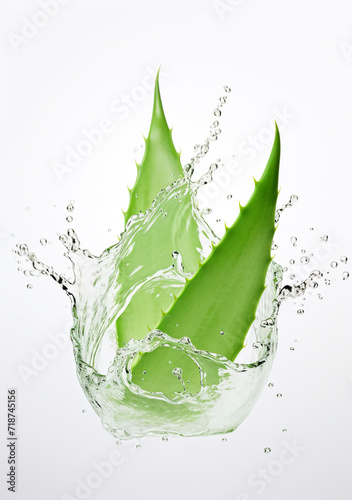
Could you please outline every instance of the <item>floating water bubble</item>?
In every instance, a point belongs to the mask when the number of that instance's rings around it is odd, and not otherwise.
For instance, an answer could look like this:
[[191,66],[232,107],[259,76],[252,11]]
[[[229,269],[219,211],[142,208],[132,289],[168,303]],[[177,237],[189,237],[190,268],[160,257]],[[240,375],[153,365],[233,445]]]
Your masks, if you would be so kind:
[[276,397],[277,395],[277,398],[282,398],[282,393],[277,393]]
[[300,260],[300,262],[304,265],[308,263],[310,261],[309,257],[303,256],[305,257],[301,257]]
[[168,442],[168,437],[166,436],[162,436],[162,441],[167,442]]
[[225,335],[225,332],[221,331],[220,330],[220,335]]
[[298,309],[297,312],[298,315],[300,315],[304,314],[304,310],[302,309]]
[[219,125],[219,121],[214,121],[210,127],[210,129],[216,129]]
[[204,215],[208,215],[212,213],[212,209],[208,208],[204,210]]
[[329,279],[325,279],[324,281],[325,285],[330,286],[331,284],[331,280]]
[[82,413],[85,414],[86,413],[86,409],[82,409]]
[[295,260],[293,259],[292,259],[288,262],[292,265],[295,264]]
[[332,268],[337,268],[338,264],[338,262],[336,261],[332,261],[330,265]]
[[209,146],[205,144],[205,146],[204,144],[201,148],[201,153],[205,154],[208,153],[209,149]]
[[234,195],[231,194],[227,195],[227,200],[231,200],[233,196]]
[[307,252],[306,251],[305,249],[301,249],[301,253],[303,254]]
[[229,86],[225,85],[224,88],[225,92],[230,93],[231,92],[231,88]]
[[136,447],[136,449],[141,449],[141,444],[137,444]]
[[343,280],[347,280],[349,277],[349,272],[345,271],[344,273],[343,271],[342,278]]
[[341,262],[346,264],[348,261],[348,260],[347,256],[341,256],[340,259]]
[[44,246],[47,244],[47,240],[45,238],[41,238],[43,239],[40,239],[40,243],[43,247]]
[[32,289],[33,287],[33,285],[31,284],[27,284],[27,289]]
[[311,226],[310,231],[313,231],[315,229],[312,227]]
[[29,211],[30,209],[29,205],[28,207],[27,205],[25,208],[26,211]]
[[319,286],[317,282],[312,281],[312,282],[309,283],[309,286],[312,288],[317,288]]
[[294,347],[290,347],[290,350],[293,351],[296,349]]
[[262,342],[258,341],[253,343],[253,348],[257,349],[261,349],[264,345]]
[[223,443],[227,442],[227,440],[224,436],[224,438],[222,438],[222,442],[225,442]]
[[274,243],[273,242],[271,249],[272,251],[276,251],[278,249],[278,245]]
[[291,274],[290,277],[291,280],[294,280],[296,278],[295,274]]
[[118,439],[117,439],[115,443],[118,447],[119,446],[122,444],[122,440]]
[[287,429],[285,428],[281,430],[283,431],[281,432],[286,433],[287,431]]
[[322,300],[323,298],[321,294],[318,294],[317,297],[319,300]]
[[293,236],[290,238],[290,240],[293,245],[293,246],[297,246],[297,237]]
[[274,387],[274,384],[270,382],[269,384],[268,382],[268,387],[270,388]]
[[267,447],[265,449],[264,447],[264,452],[265,454],[269,454],[271,452],[271,448]]
[[74,207],[73,203],[71,203],[66,207],[68,212],[72,212],[74,211]]
[[319,239],[322,241],[327,242],[328,240],[328,235],[327,234],[323,236]]
[[214,111],[214,115],[217,117],[220,117],[221,116],[221,112],[220,109],[216,108]]
[[67,216],[66,219],[67,222],[71,223],[73,221],[73,217],[71,216]]

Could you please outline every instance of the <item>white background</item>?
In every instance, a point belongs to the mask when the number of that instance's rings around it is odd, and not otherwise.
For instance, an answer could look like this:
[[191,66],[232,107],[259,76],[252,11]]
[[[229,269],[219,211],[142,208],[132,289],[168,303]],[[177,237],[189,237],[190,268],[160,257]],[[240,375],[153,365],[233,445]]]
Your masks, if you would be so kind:
[[[350,316],[352,280],[342,281],[342,271],[352,271],[351,205],[352,111],[352,5],[349,0],[241,1],[164,1],[72,0],[60,5],[50,18],[45,18],[39,1],[1,1],[1,166],[2,170],[1,223],[2,338],[1,361],[0,481],[2,498],[13,498],[7,491],[6,409],[7,387],[18,388],[17,498],[23,500],[73,499],[185,499],[262,500],[348,499],[352,497],[351,465],[352,461],[351,419],[352,415],[351,322]],[[52,336],[67,331],[70,318],[69,301],[51,279],[28,278],[18,271],[14,246],[25,241],[42,259],[65,270],[67,266],[56,233],[66,231],[66,203],[75,199],[74,224],[84,246],[97,254],[116,241],[116,235],[123,230],[122,208],[127,209],[127,184],[132,187],[135,173],[134,158],[141,159],[143,135],[147,135],[152,105],[151,77],[161,64],[160,84],[167,118],[174,131],[174,140],[186,164],[195,143],[203,140],[213,119],[212,112],[225,84],[232,88],[221,125],[223,132],[201,168],[220,156],[226,167],[234,154],[241,167],[237,175],[232,176],[208,203],[229,221],[235,217],[238,199],[244,200],[252,187],[252,175],[261,173],[270,150],[268,131],[276,117],[282,136],[281,190],[279,204],[285,203],[293,192],[300,200],[284,216],[275,240],[279,247],[276,259],[283,265],[299,255],[300,249],[316,250],[319,268],[328,270],[331,261],[345,254],[351,259],[345,266],[340,261],[329,288],[321,280],[318,291],[324,300],[308,294],[303,316],[295,314],[301,302],[284,304],[279,317],[280,344],[271,377],[274,387],[266,389],[248,419],[223,443],[221,436],[195,439],[170,438],[168,442],[150,438],[117,446],[86,401],[76,377],[72,351],[69,343],[39,367],[38,357],[51,352]],[[68,147],[77,148],[84,131],[98,127],[103,119],[110,120],[111,131],[75,168],[59,177],[52,164],[65,162]],[[94,466],[108,460],[115,449],[120,454],[119,465],[112,465],[103,479]],[[253,138],[260,140],[250,158],[241,152],[240,144]],[[122,111],[115,111],[126,95],[131,104]],[[52,243],[42,248],[38,240],[45,236]],[[296,275],[304,277],[306,269],[296,265]],[[328,233],[329,245],[321,244],[319,237]],[[299,237],[296,250],[289,241],[292,235]],[[297,447],[295,452],[282,453],[286,446]],[[89,488],[76,490],[81,479]],[[228,193],[234,194],[232,202],[224,202]],[[24,377],[23,367],[35,370]],[[220,186],[222,178],[215,176],[214,185]],[[28,21],[43,27],[28,27]]]

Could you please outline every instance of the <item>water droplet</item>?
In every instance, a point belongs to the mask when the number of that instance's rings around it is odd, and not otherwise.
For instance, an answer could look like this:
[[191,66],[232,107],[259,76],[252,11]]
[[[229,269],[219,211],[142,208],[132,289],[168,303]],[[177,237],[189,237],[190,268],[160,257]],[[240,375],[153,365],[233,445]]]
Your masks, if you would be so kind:
[[85,414],[86,412],[86,410],[84,409],[82,409],[82,413]]
[[297,312],[298,315],[300,315],[304,314],[304,310],[302,309],[298,309]]
[[144,376],[147,372],[148,371],[143,371]]
[[118,446],[122,444],[122,442],[119,438],[118,440],[116,440],[115,444]]
[[317,298],[320,300],[324,299],[323,298],[320,293],[319,295],[318,293]]
[[25,208],[26,211],[29,211],[30,209],[29,205],[28,207],[27,205]]
[[201,153],[206,154],[209,150],[209,146],[205,144],[205,146],[204,144],[201,148]]
[[227,440],[224,436],[224,438],[222,438],[222,442],[225,442],[223,443],[227,442]]
[[288,262],[292,265],[295,264],[295,260],[293,259],[292,259]]
[[32,289],[33,287],[33,285],[31,284],[27,284],[27,289]]
[[208,215],[212,213],[212,209],[208,208],[205,210],[204,211],[204,215]]
[[286,433],[287,431],[287,429],[285,428],[281,430],[283,431],[281,432]]
[[320,238],[320,239],[325,242],[329,241],[328,240],[328,235],[325,235]]
[[297,237],[293,236],[290,238],[290,240],[293,245],[293,246],[297,246]]
[[274,384],[270,382],[269,384],[268,382],[268,387],[271,388],[275,385]]
[[317,288],[318,287],[318,283],[313,281],[309,283],[309,287],[313,288]]
[[343,271],[342,278],[343,280],[347,280],[349,277],[349,272],[345,271],[344,273]]
[[137,444],[136,447],[136,449],[141,449],[141,444]]
[[134,150],[135,153],[138,152],[138,147],[135,147]]
[[276,397],[277,395],[277,398],[281,398],[282,397],[282,393],[277,393]]
[[69,217],[66,217],[66,221],[70,223],[74,220],[73,219],[71,216],[67,216]]
[[74,210],[74,205],[71,203],[66,207],[68,212],[73,212]]
[[40,243],[43,247],[44,246],[47,244],[47,240],[45,238],[41,238],[43,239],[40,239]]
[[271,249],[272,251],[276,251],[278,249],[278,245],[277,245],[274,243],[273,242]]
[[220,330],[220,335],[225,335],[225,332],[221,331]]
[[306,251],[305,249],[301,249],[301,253],[303,254],[307,252]]
[[336,268],[338,266],[338,262],[336,261],[332,261],[330,265],[332,268]]
[[298,196],[296,195],[291,195],[290,200],[292,202],[296,202],[298,200]]
[[291,274],[290,277],[291,280],[294,280],[296,276],[293,274]]
[[219,122],[218,121],[214,121],[210,127],[210,129],[215,129],[219,126]]
[[253,348],[255,349],[259,349],[263,347],[263,343],[259,341],[253,343]]
[[220,103],[223,105],[226,103],[227,97],[225,96],[223,96],[219,98]]
[[18,267],[18,271],[22,271],[22,268],[20,267]]
[[311,226],[310,231],[313,231],[315,229],[312,227]]
[[226,93],[230,93],[231,92],[231,88],[228,86],[226,85],[225,84],[224,89]]
[[304,256],[300,258],[300,262],[304,265],[308,263],[310,261],[309,257]]
[[217,107],[214,111],[214,115],[217,117],[220,117],[221,116],[221,112]]
[[340,259],[341,262],[346,264],[348,260],[347,256],[341,256]]
[[162,436],[162,441],[167,442],[168,441],[168,437],[166,436]]
[[330,286],[331,285],[331,281],[329,279],[325,279],[324,281],[326,286]]
[[228,196],[227,194],[227,200],[231,200],[233,196],[231,195],[233,194],[229,194]]
[[290,350],[293,351],[296,349],[294,347],[290,347]]
[[264,452],[265,454],[269,454],[271,452],[271,448],[267,447],[265,449],[264,447]]

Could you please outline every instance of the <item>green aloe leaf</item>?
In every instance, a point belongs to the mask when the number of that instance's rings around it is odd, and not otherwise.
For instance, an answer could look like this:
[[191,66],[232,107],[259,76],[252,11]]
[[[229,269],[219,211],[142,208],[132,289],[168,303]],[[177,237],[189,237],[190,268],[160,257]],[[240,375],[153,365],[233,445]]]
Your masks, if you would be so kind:
[[[187,283],[168,311],[162,314],[157,328],[174,338],[189,337],[196,348],[223,355],[230,360],[234,360],[243,347],[246,335],[254,319],[258,303],[265,288],[265,279],[271,259],[271,249],[275,228],[275,213],[277,197],[280,154],[280,136],[276,125],[276,133],[272,151],[265,170],[260,180],[255,182],[255,189],[247,205],[240,208],[240,214],[232,226],[226,230],[226,234],[193,276]],[[185,380],[190,380],[190,384],[187,388],[192,392],[200,389],[199,375],[196,363],[179,351],[164,347],[142,355],[140,359],[133,369],[133,382],[150,391],[163,392],[169,396],[174,392],[180,391],[181,384],[171,372],[172,367],[182,367]]]
[[180,160],[180,153],[177,152],[172,141],[172,133],[167,124],[161,100],[159,84],[159,70],[156,77],[154,93],[154,101],[152,117],[148,138],[145,141],[145,150],[143,159],[140,165],[136,163],[137,169],[137,175],[134,187],[130,191],[130,197],[128,209],[125,213],[125,225],[131,216],[137,214],[141,211],[144,212],[149,209],[154,199],[161,189],[165,188],[178,178],[183,176],[183,169]]
[[[181,277],[178,285],[174,284],[171,291],[157,279],[148,282],[149,276],[156,276],[171,266],[173,261],[172,254],[176,251],[182,255],[182,262],[185,272],[193,274],[198,268],[199,260],[205,260],[202,256],[203,247],[192,193],[190,188],[182,192],[182,205],[177,204],[177,210],[175,210],[175,201],[168,195],[163,204],[163,211],[150,228],[147,223],[134,240],[133,246],[128,251],[128,258],[119,264],[118,279],[121,286],[120,295],[123,295],[123,287],[127,291],[133,273],[133,281],[140,285],[116,322],[116,330],[117,340],[120,347],[127,343],[130,339],[142,339],[152,329],[156,328],[160,319],[160,310],[169,308],[174,299],[171,293],[176,293],[183,288],[185,281]],[[135,184],[130,193],[130,201],[128,209],[125,214],[126,224],[131,216],[149,209],[158,193],[183,176],[183,169],[180,162],[180,154],[176,152],[164,113],[160,95],[158,74],[155,85],[153,112],[149,134],[145,142],[145,152],[143,160],[137,167],[137,176]]]

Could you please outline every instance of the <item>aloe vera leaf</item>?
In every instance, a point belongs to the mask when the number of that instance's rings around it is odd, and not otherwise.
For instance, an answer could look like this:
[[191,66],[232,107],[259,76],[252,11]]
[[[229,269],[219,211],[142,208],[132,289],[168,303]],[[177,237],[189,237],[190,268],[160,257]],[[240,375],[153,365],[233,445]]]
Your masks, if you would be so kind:
[[[158,329],[175,338],[189,337],[196,348],[202,350],[223,355],[230,360],[234,360],[243,347],[246,335],[253,321],[260,298],[265,288],[265,279],[271,259],[271,247],[275,229],[275,213],[278,190],[278,182],[280,155],[280,136],[276,125],[275,141],[266,168],[260,180],[255,182],[255,189],[246,206],[240,208],[240,214],[232,226],[226,229],[226,234],[191,279],[187,283],[168,311],[162,314]],[[166,359],[170,360],[172,366],[178,366],[183,369],[181,354],[166,348],[160,348],[142,355],[133,369],[133,382],[147,390],[171,393],[167,382],[174,379]],[[192,379],[190,387],[195,390],[200,386],[196,379]],[[189,368],[184,369],[184,379],[189,379]],[[149,375],[144,377],[144,370]],[[194,373],[194,367],[190,370]]]
[[[163,202],[163,211],[152,225],[146,224],[135,239],[127,257],[119,266],[118,279],[122,287],[128,287],[132,270],[134,283],[147,283],[149,277],[159,273],[172,265],[172,252],[177,251],[181,254],[184,272],[194,273],[198,268],[199,260],[205,260],[202,256],[203,245],[200,238],[199,230],[204,224],[197,223],[197,212],[193,201],[194,197],[188,182],[182,189],[182,204],[176,203],[172,197],[172,189]],[[158,74],[155,85],[153,114],[144,157],[142,163],[137,167],[138,171],[135,186],[130,192],[130,205],[125,215],[126,221],[138,212],[148,209],[161,189],[165,189],[180,177],[183,177],[183,171],[180,161],[180,154],[175,151],[171,136],[171,132],[167,125],[160,96]],[[171,290],[154,281],[140,287],[116,321],[116,335],[120,348],[131,339],[142,339],[151,329],[155,329],[160,319],[160,310],[169,308],[174,299],[170,292],[178,293],[186,282],[181,279],[179,286],[174,286]]]
[[130,191],[130,198],[128,208],[124,215],[126,224],[131,216],[149,209],[154,199],[161,189],[166,188],[175,180],[183,175],[183,171],[180,159],[180,153],[177,152],[172,141],[172,133],[167,124],[163,109],[160,93],[159,84],[159,70],[155,82],[153,113],[148,137],[145,141],[145,150],[143,159],[140,165],[136,163],[137,169],[137,175],[134,187]]

